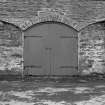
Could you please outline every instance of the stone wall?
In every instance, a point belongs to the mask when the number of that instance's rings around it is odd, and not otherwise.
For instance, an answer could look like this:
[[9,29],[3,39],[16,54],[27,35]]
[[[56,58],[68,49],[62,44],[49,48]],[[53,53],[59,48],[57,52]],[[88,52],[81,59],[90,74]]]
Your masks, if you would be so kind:
[[[105,37],[104,39],[105,33],[105,27],[104,23],[105,17],[105,4],[104,0],[0,0],[0,21],[1,19],[0,26],[0,68],[1,72],[4,72],[4,69],[8,74],[10,70],[11,71],[21,71],[23,66],[22,61],[23,63],[23,45],[22,34],[21,30],[25,30],[34,24],[38,23],[42,21],[53,20],[57,21],[62,22],[71,26],[78,31],[79,31],[78,35],[79,39],[79,67],[79,71],[84,74],[85,73],[87,74],[93,72],[97,72],[104,73],[105,71],[105,42]],[[54,10],[56,12],[48,12],[50,10]],[[20,30],[18,27],[22,28]],[[104,22],[99,22],[99,21],[103,21]],[[48,15],[50,13],[49,17]],[[43,13],[44,10],[44,15]],[[4,21],[6,22],[1,22]],[[13,24],[8,24],[11,23]]]
[[23,68],[22,69],[23,63],[22,65],[23,54],[22,39],[22,33],[20,29],[15,26],[12,25],[4,22],[0,22],[0,74],[4,73],[8,74],[9,73],[17,73],[21,72]]
[[84,74],[88,74],[94,72],[101,73],[105,73],[105,22],[101,22],[93,24],[92,24],[86,27],[80,31],[79,36],[79,70]]

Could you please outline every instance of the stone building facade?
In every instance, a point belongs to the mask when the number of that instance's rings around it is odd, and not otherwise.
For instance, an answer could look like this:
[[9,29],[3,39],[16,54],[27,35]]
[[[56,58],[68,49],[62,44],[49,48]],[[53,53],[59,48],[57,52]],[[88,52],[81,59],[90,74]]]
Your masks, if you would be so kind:
[[24,45],[24,30],[25,30],[33,25],[37,23],[48,21],[55,21],[63,23],[68,25],[72,27],[78,31],[78,67],[79,73],[84,74],[89,74],[93,72],[104,73],[105,71],[105,4],[104,0],[14,0],[0,0],[0,72],[5,74],[12,73],[22,73],[24,69],[23,70],[24,65],[23,61],[24,61],[23,57]]

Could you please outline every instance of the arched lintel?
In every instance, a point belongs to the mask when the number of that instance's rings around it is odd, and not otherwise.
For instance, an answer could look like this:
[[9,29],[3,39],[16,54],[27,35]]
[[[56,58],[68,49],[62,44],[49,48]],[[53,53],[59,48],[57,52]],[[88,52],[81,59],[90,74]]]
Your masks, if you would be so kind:
[[52,15],[51,15],[40,17],[36,17],[32,18],[27,21],[22,25],[21,26],[22,30],[24,31],[33,26],[37,24],[44,23],[48,22],[57,23],[63,24],[74,29],[74,30],[78,31],[75,26],[76,26],[76,22],[73,22],[75,21],[71,19],[64,16],[59,15],[55,14]]
[[24,30],[22,31],[26,31],[35,26],[40,25],[45,23],[50,24],[51,23],[56,24],[60,24],[65,26],[69,28],[71,28],[75,31],[77,32],[79,31],[75,29],[71,26],[62,22],[58,21],[42,21],[40,22],[39,22],[35,24],[31,25],[31,26]]

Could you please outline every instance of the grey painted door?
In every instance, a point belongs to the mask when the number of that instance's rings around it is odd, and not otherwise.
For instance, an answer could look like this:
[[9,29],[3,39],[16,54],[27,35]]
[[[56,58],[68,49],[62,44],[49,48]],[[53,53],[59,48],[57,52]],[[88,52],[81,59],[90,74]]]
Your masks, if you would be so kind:
[[78,59],[78,50],[77,46],[78,46],[77,32],[72,28],[66,26],[62,24],[54,23],[55,24],[49,23],[43,23],[32,27],[25,32],[25,36],[24,51],[24,66],[28,72],[28,74],[35,75],[72,75],[77,73]]

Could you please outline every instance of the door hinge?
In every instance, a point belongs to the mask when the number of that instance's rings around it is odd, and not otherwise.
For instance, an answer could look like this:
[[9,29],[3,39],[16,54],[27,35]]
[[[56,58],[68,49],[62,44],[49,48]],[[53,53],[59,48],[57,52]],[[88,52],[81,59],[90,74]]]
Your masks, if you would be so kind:
[[44,36],[36,36],[32,35],[30,36],[24,36],[24,38],[30,37],[41,38]]
[[78,66],[60,66],[60,68],[67,68],[65,69],[70,68],[78,69]]

